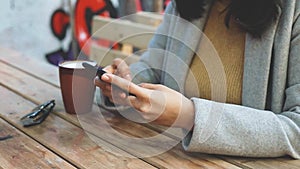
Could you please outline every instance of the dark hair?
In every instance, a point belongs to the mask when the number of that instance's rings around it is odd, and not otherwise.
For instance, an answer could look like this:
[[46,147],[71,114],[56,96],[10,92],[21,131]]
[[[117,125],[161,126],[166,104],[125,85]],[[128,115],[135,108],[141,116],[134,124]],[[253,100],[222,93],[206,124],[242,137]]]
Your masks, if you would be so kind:
[[[225,24],[229,29],[230,25],[230,20],[233,18],[239,23],[242,29],[255,36],[261,36],[268,26],[274,21],[278,14],[278,10],[277,5],[279,5],[279,0],[231,0],[231,2],[224,12],[227,12],[225,19]],[[180,17],[181,17],[189,21],[196,19],[201,18],[205,11],[204,7],[209,0],[175,0],[177,9],[179,13]]]

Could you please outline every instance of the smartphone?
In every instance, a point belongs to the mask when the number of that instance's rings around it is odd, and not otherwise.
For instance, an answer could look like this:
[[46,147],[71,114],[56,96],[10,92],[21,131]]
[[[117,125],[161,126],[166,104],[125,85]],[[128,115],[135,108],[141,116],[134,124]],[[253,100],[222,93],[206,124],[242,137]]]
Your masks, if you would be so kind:
[[[91,65],[87,63],[82,63],[82,66],[86,69],[94,73],[98,76],[101,81],[102,81],[101,78],[102,75],[106,73],[107,73],[107,72],[100,68],[101,67]],[[137,96],[133,94],[128,92],[128,91],[125,90],[114,84],[110,84],[114,87],[117,88],[122,91],[126,94],[130,93],[128,94],[131,96]],[[105,83],[107,83],[106,81]]]
[[83,64],[82,62],[82,66],[89,71],[95,73],[99,78],[101,81],[101,76],[107,72],[105,71],[99,67],[98,66],[94,66],[84,62]]

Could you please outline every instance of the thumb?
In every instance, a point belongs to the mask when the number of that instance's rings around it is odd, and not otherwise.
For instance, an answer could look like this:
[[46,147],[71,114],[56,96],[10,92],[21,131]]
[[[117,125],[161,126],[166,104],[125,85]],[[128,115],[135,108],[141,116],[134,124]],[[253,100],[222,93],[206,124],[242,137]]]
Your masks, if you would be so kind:
[[123,78],[129,81],[131,81],[132,80],[131,75],[130,69],[129,67],[125,61],[120,59],[115,59],[114,62],[115,66],[116,64],[117,70],[117,75],[118,75]]
[[115,71],[115,70],[112,65],[108,65],[110,66],[106,66],[106,67],[102,69],[105,71],[108,73],[109,73],[113,74]]

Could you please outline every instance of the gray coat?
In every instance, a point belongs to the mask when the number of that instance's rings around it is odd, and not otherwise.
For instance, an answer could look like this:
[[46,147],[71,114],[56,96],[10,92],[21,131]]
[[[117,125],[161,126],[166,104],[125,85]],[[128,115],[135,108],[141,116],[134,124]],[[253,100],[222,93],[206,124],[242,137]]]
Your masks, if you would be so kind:
[[[282,0],[282,4],[280,8],[280,13],[276,20],[268,29],[261,39],[255,38],[248,34],[246,35],[245,58],[243,82],[242,95],[242,105],[235,105],[224,103],[211,101],[199,98],[191,98],[195,106],[195,118],[193,131],[189,132],[183,141],[183,146],[187,151],[231,155],[254,157],[276,157],[285,155],[289,155],[295,158],[300,158],[300,17],[300,0]],[[203,29],[208,14],[198,20],[193,21],[191,25],[174,17],[167,17],[167,14],[178,16],[173,2],[166,8],[166,15],[156,34],[150,43],[149,48],[156,49],[162,49],[162,51],[149,51],[144,54],[139,62],[131,66],[132,73],[139,72],[139,75],[135,79],[136,82],[142,82],[161,83],[176,90],[183,91],[188,71],[188,65],[190,64],[201,38],[201,34],[198,29]],[[176,57],[181,59],[169,59]],[[208,10],[211,5],[207,5]]]

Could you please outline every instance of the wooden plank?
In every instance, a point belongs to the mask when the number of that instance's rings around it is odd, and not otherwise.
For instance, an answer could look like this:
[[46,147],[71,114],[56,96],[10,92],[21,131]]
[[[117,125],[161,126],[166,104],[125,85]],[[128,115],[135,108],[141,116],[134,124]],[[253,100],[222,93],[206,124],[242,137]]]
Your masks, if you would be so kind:
[[92,45],[91,50],[91,54],[90,59],[97,62],[98,64],[99,65],[104,67],[113,63],[111,62],[116,58],[121,58],[125,60],[128,65],[129,63],[129,65],[138,61],[139,60],[139,56],[135,55],[128,55],[120,51],[107,48],[95,45]]
[[[162,154],[158,156],[147,158],[142,159],[146,161],[159,168],[176,168],[180,165],[180,168],[197,168],[201,167],[214,168],[238,168],[238,167],[209,155],[199,154],[201,153],[195,154],[191,154],[185,153],[180,144],[167,152],[162,152]],[[135,144],[133,148],[127,148],[128,144],[125,144],[122,137],[114,136],[112,138],[112,132],[105,129],[101,120],[93,123],[91,119],[86,121],[90,123],[88,131],[93,132],[98,132],[100,131],[106,134],[100,137],[110,142],[124,150],[134,155],[139,154],[139,152],[134,150],[139,150],[142,148],[151,151],[146,145],[141,147]],[[143,128],[141,128],[137,125],[121,125],[129,130],[123,131],[117,130],[124,134],[129,134],[129,136],[142,137],[149,137],[153,136],[153,132],[149,131],[145,133]],[[156,142],[160,144],[152,144],[155,146],[162,145],[166,145],[170,142],[167,138],[160,142]],[[124,119],[122,119],[117,123],[123,123]],[[96,114],[91,116],[92,117],[96,117]],[[85,122],[81,121],[81,125]],[[92,125],[96,123],[98,125]]]
[[6,48],[0,46],[0,60],[10,64],[10,65],[18,68],[30,73],[36,77],[44,77],[40,79],[42,79],[56,86],[59,86],[59,82],[58,71],[57,67],[46,62],[46,60],[42,61],[23,55],[20,53],[10,49]]
[[[4,76],[0,79],[0,83],[6,86],[11,89],[36,103],[40,103],[51,98],[57,98],[57,105],[55,109],[56,113],[65,119],[79,126],[81,126],[77,120],[76,116],[74,116],[64,113],[62,103],[61,105],[60,90],[55,87],[44,82],[34,78],[18,70],[13,69],[13,68],[0,63],[0,71]],[[153,165],[158,166],[161,168],[174,168],[178,167],[178,160],[181,161],[182,168],[199,168],[199,166],[212,166],[212,165],[216,168],[236,168],[235,166],[221,160],[212,156],[202,155],[204,154],[198,154],[196,157],[188,155],[183,152],[182,148],[177,147],[161,155],[149,158],[142,159]],[[105,120],[119,132],[132,136],[137,137],[150,137],[157,134],[156,132],[136,123],[130,121],[123,118],[110,113],[104,113],[105,118],[106,116]],[[109,136],[102,138],[108,142],[112,142],[110,138],[109,133],[106,134]],[[98,121],[98,128],[104,122]],[[119,141],[118,144],[122,146],[122,140],[114,140]],[[123,149],[125,147],[118,147]],[[102,131],[105,132],[110,132],[108,131]],[[41,93],[38,91],[42,91]]]
[[136,14],[127,16],[126,19],[130,20],[136,23],[139,23],[147,25],[156,27],[162,22],[163,16],[163,15],[157,13],[151,12],[146,12],[142,11],[137,13]]
[[12,138],[5,140],[0,141],[0,168],[12,168],[16,169],[21,168],[62,168],[76,168],[63,159],[47,149],[18,130],[10,125],[6,122],[0,118],[0,138],[8,135],[12,136]]
[[132,50],[134,50],[132,45],[127,44],[123,44],[120,50],[122,52],[127,55],[130,55],[134,53],[134,51]]
[[[82,129],[73,125],[53,114],[49,115],[45,121],[40,125],[28,128],[25,128],[21,126],[19,119],[37,105],[30,102],[1,86],[0,87],[0,92],[2,97],[6,98],[0,104],[1,109],[0,114],[1,117],[13,125],[45,146],[69,161],[77,167],[82,168],[121,168],[119,169],[128,168],[154,168],[154,167],[136,158],[128,158],[117,156],[103,149],[93,142],[85,133]],[[101,144],[107,146],[119,152],[124,152],[102,141]]]
[[[57,92],[53,92],[48,89],[55,88],[54,86],[48,83],[42,81],[19,70],[7,65],[4,63],[0,61],[0,65],[3,66],[0,69],[1,78],[0,83],[2,85],[13,88],[20,93],[23,94],[24,97],[28,97],[33,99],[37,104],[37,102],[42,103],[47,101],[51,99],[55,99],[56,101],[57,107],[58,107],[62,108],[57,110],[59,111],[64,111],[63,106],[63,104],[61,94],[59,89],[57,89]],[[39,87],[35,88],[35,86],[39,86],[37,85],[45,85]]]
[[300,160],[296,160],[289,157],[273,158],[245,158],[239,157],[241,158],[235,157],[237,158],[225,157],[220,157],[223,159],[234,164],[240,165],[238,164],[240,164],[245,167],[250,168],[260,168],[275,169],[282,168],[295,169],[299,169],[300,167]]
[[125,44],[129,44],[135,47],[142,49],[146,49],[148,46],[149,41],[150,41],[153,36],[154,32],[156,31],[156,27],[146,25],[132,22],[127,20],[114,19],[101,17],[102,16],[95,16],[93,20],[92,29],[92,36],[96,38],[99,38],[108,40]]

